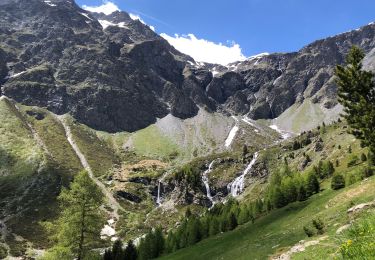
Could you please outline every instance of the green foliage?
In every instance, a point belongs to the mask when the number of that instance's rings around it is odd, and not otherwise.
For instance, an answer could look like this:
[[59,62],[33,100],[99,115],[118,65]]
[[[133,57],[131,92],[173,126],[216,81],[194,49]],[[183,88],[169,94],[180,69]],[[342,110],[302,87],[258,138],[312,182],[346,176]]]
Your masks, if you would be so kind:
[[189,166],[191,165],[186,165],[180,170],[175,173],[174,177],[179,183],[184,182],[185,182],[193,189],[197,189],[200,185],[201,180],[200,173],[199,169],[195,167]]
[[315,231],[310,227],[308,226],[304,226],[303,229],[305,233],[308,237],[311,237],[315,235]]
[[367,178],[373,176],[373,169],[369,167],[366,167],[364,170],[364,174],[363,174],[365,178]]
[[361,161],[363,162],[367,161],[367,157],[363,152],[361,155]]
[[332,178],[331,183],[331,187],[333,190],[337,190],[345,187],[345,177],[344,179],[343,175],[339,174],[335,174]]
[[0,245],[0,259],[5,259],[8,255],[8,251],[6,247],[1,244]]
[[136,260],[138,256],[137,250],[132,240],[130,240],[127,245],[124,251],[124,259],[129,260]]
[[360,48],[353,46],[346,58],[346,66],[337,65],[336,72],[338,88],[338,94],[340,103],[344,106],[345,118],[351,128],[350,131],[353,135],[362,140],[365,145],[370,147],[371,151],[375,151],[375,121],[373,120],[375,117],[375,88],[373,79],[375,75],[371,72],[365,71],[362,70],[362,61],[365,56],[364,52]]
[[161,228],[158,228],[154,230],[149,232],[144,238],[142,238],[138,247],[138,259],[143,260],[153,259],[159,257],[163,253],[165,246],[165,239]]
[[325,230],[324,231],[325,227],[324,222],[319,218],[315,219],[313,219],[312,222],[313,226],[317,229],[317,234],[323,234]]
[[51,238],[56,241],[56,245],[51,249],[47,255],[49,257],[53,256],[60,257],[55,259],[77,258],[79,260],[85,258],[90,250],[95,247],[95,243],[100,236],[100,229],[105,224],[100,211],[100,207],[103,203],[103,195],[100,190],[90,178],[86,171],[82,171],[76,176],[71,184],[69,189],[63,189],[58,197],[62,211],[60,216],[55,224],[51,224],[47,225],[53,233]]
[[375,259],[375,231],[375,214],[369,214],[358,221],[353,224],[351,228],[350,228],[343,234],[341,238],[343,242],[340,248],[341,256],[342,254],[343,259]]
[[320,190],[320,185],[317,177],[315,173],[314,172],[310,172],[306,180],[306,187],[307,195],[310,196],[313,194],[318,193]]
[[359,159],[357,155],[353,155],[349,160],[347,165],[348,167],[352,167],[356,165],[358,163]]

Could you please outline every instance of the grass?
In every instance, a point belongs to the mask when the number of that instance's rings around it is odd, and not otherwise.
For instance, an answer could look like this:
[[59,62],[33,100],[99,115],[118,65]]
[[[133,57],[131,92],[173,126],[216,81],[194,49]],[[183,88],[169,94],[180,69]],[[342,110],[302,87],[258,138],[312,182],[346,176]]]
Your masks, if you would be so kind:
[[1,121],[0,130],[0,176],[6,176],[12,174],[31,174],[37,170],[39,162],[43,160],[42,152],[37,145],[21,114],[16,109],[12,103],[7,100],[2,100],[0,103],[0,123]]
[[79,124],[70,118],[66,121],[70,126],[74,140],[77,144],[81,151],[85,156],[95,175],[98,176],[104,176],[115,164],[119,164],[119,159],[117,155],[113,149],[105,142],[99,138],[95,131],[92,130],[86,126]]
[[[21,106],[22,110],[31,115],[26,116],[29,121],[37,132],[51,154],[53,159],[64,172],[68,172],[72,174],[79,172],[83,168],[77,156],[71,146],[67,140],[63,126],[61,124],[50,112],[40,108],[34,107]],[[44,118],[42,119],[36,119],[36,116],[32,116],[32,114],[38,115]]]
[[132,136],[132,142],[136,153],[141,155],[145,155],[150,157],[159,158],[163,160],[170,158],[172,154],[177,154],[181,153],[181,152],[177,145],[170,140],[170,139],[163,135],[160,131],[154,124],[150,126],[137,132]]

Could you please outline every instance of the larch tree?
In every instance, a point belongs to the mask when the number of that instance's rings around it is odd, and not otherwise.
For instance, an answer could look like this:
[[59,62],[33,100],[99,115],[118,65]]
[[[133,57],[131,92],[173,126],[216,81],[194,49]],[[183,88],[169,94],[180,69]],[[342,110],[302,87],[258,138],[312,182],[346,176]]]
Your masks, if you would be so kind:
[[101,212],[100,207],[103,203],[103,194],[94,182],[90,178],[86,171],[82,171],[76,176],[71,184],[69,189],[63,188],[58,198],[62,211],[56,223],[49,225],[53,233],[51,238],[56,242],[55,246],[46,254],[46,259],[75,259],[80,260],[89,258],[90,250],[96,247],[94,246],[100,238],[100,231],[104,224],[104,219]]

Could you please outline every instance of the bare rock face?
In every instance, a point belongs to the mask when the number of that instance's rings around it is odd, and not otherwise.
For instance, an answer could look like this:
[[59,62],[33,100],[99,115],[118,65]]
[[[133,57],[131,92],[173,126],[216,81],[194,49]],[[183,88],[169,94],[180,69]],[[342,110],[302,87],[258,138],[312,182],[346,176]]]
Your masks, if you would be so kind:
[[279,53],[252,57],[242,62],[236,62],[227,66],[197,63],[190,57],[177,51],[147,26],[136,20],[132,20],[126,12],[115,12],[109,15],[93,13],[83,10],[71,0],[52,0],[48,2],[41,0],[0,0],[0,79],[1,93],[10,97],[23,104],[44,107],[58,114],[69,113],[79,121],[93,128],[110,132],[123,131],[134,131],[145,127],[170,113],[177,117],[185,119],[196,115],[200,106],[210,112],[219,111],[235,114],[248,114],[252,119],[275,118],[292,105],[308,98],[326,108],[332,108],[337,103],[336,86],[333,79],[334,66],[344,62],[344,57],[354,43],[364,49],[368,54],[365,61],[365,68],[374,69],[375,25],[371,24],[354,31],[317,41],[294,53]]

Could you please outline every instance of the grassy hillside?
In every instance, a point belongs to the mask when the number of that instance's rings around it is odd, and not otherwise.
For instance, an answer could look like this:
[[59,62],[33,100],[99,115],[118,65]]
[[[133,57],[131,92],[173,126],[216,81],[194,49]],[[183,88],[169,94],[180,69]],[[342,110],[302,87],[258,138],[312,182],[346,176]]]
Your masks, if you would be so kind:
[[325,183],[326,189],[319,194],[315,195],[305,202],[298,202],[277,210],[266,216],[259,219],[253,224],[248,224],[241,226],[232,232],[221,234],[203,241],[192,247],[180,250],[173,254],[160,258],[163,259],[266,259],[270,256],[279,252],[285,251],[299,241],[307,238],[303,230],[303,226],[310,224],[312,219],[319,217],[323,220],[327,227],[327,232],[322,236],[328,236],[325,240],[324,244],[325,252],[320,251],[319,255],[313,254],[307,254],[299,255],[297,259],[326,259],[333,258],[330,254],[336,251],[339,245],[336,241],[336,232],[338,228],[348,223],[349,219],[346,210],[353,205],[373,200],[375,196],[375,177],[371,178],[351,186],[339,191],[334,191],[327,187],[329,183]]
[[[321,184],[322,192],[311,197],[306,201],[293,203],[283,208],[272,211],[267,215],[258,219],[254,224],[246,224],[228,233],[224,233],[201,242],[189,248],[182,249],[161,259],[266,259],[273,255],[275,256],[286,251],[301,240],[316,240],[321,239],[325,241],[315,247],[325,247],[325,250],[319,250],[319,255],[311,254],[312,250],[294,255],[298,259],[326,259],[333,258],[333,253],[338,251],[340,244],[336,234],[337,229],[347,224],[350,220],[346,210],[356,204],[371,201],[375,198],[375,177],[360,181],[363,171],[367,164],[359,159],[362,153],[367,154],[367,149],[361,147],[359,141],[352,136],[346,133],[346,123],[335,123],[335,124],[317,129],[261,152],[260,159],[266,164],[271,176],[286,160],[294,174],[304,175],[311,171],[313,167],[318,165],[320,161],[332,161],[335,165],[335,173],[340,173],[344,175],[348,187],[342,190],[335,191],[330,188],[330,179],[324,180]],[[312,219],[321,218],[327,227],[324,235],[308,239],[302,227],[311,225]],[[260,182],[250,186],[240,198],[242,204],[263,196],[267,182]],[[312,142],[297,149],[293,149],[293,141],[301,141],[309,137]],[[301,163],[306,159],[306,155],[310,158],[307,164]]]

